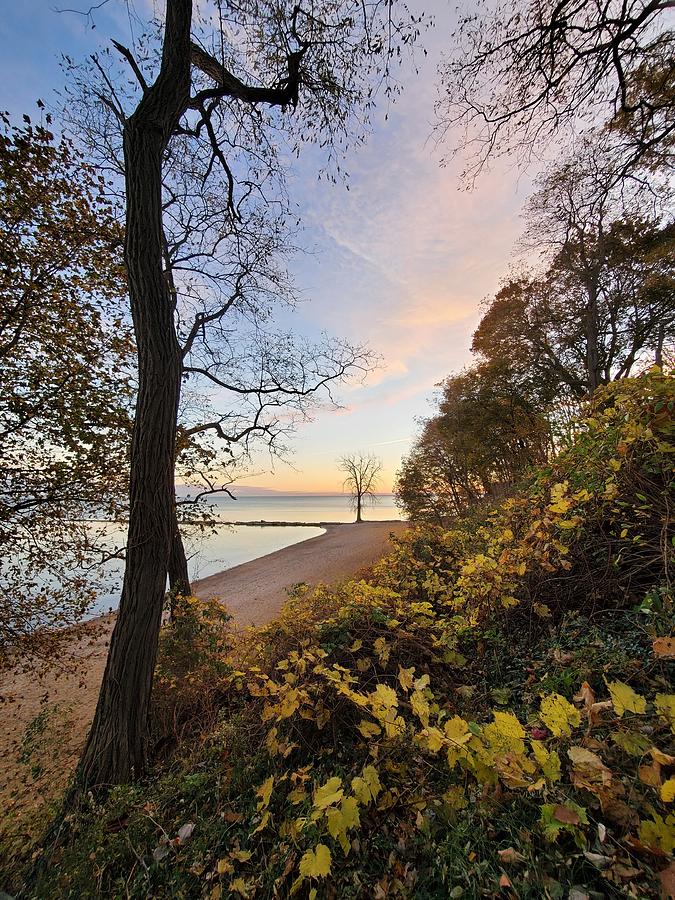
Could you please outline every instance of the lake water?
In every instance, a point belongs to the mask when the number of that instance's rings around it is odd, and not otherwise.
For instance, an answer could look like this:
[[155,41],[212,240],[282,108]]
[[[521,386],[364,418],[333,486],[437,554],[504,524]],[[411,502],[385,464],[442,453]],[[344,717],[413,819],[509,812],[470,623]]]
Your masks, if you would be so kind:
[[[252,560],[324,533],[323,528],[307,525],[287,526],[227,525],[226,522],[285,522],[294,523],[353,522],[355,518],[347,496],[271,494],[256,496],[242,496],[235,500],[220,496],[211,505],[211,512],[222,524],[206,533],[187,527],[183,531],[191,579],[196,580]],[[123,570],[122,561],[111,561],[103,570],[102,589],[91,613],[99,614],[117,606]],[[362,515],[366,521],[399,520],[401,516],[392,495],[381,495],[374,506],[366,505]],[[101,522],[97,528],[106,528],[111,544],[124,545],[124,529],[113,523],[104,526]]]
[[[218,517],[225,521],[239,521],[246,522],[259,521],[312,523],[333,522],[347,523],[355,521],[355,515],[350,506],[349,497],[344,495],[271,494],[256,496],[241,496],[234,500],[226,496],[219,496],[214,504]],[[400,519],[401,515],[394,502],[394,496],[390,494],[380,495],[374,505],[366,504],[363,510],[363,519],[378,521]],[[184,487],[179,491],[179,496],[188,493]]]

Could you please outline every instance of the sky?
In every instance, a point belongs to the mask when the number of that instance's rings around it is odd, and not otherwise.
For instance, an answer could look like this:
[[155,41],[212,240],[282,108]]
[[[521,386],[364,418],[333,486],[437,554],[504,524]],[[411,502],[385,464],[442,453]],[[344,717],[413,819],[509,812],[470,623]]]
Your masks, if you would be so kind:
[[[340,455],[361,451],[379,456],[383,462],[381,490],[390,491],[401,460],[418,430],[416,420],[432,413],[435,384],[471,362],[471,334],[480,320],[482,300],[496,291],[508,268],[521,227],[519,215],[531,184],[528,175],[498,166],[481,177],[473,190],[467,190],[459,177],[462,159],[444,167],[440,163],[453,141],[439,147],[432,135],[438,79],[436,69],[452,29],[454,5],[434,0],[423,5],[437,25],[421,37],[428,56],[416,55],[417,75],[407,62],[398,74],[404,93],[393,105],[383,103],[374,115],[373,133],[364,146],[351,150],[345,162],[350,187],[318,178],[313,161],[302,156],[292,172],[290,188],[302,218],[301,244],[307,249],[293,260],[292,270],[303,301],[286,325],[309,337],[324,332],[370,346],[384,361],[364,382],[345,385],[336,393],[341,408],[319,410],[296,431],[289,460],[271,465],[267,455],[255,460],[244,483],[281,490],[309,492],[340,491],[342,480],[336,461]],[[91,0],[25,0],[5,4],[0,20],[2,107],[14,115],[34,111],[36,98],[56,105],[54,90],[64,83],[58,59],[63,52],[79,59],[112,38],[127,39],[128,23],[122,0],[112,0],[94,15],[95,29],[86,18],[57,8],[88,9]]]

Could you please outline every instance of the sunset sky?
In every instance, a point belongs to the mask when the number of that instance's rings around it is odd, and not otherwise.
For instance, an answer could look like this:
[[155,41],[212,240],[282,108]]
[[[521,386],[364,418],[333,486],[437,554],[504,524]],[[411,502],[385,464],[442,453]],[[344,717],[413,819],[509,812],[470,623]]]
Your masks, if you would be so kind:
[[[464,190],[458,177],[461,161],[444,168],[438,163],[448,147],[437,147],[431,135],[438,79],[435,70],[452,28],[452,6],[438,1],[423,6],[436,17],[436,27],[422,37],[429,56],[418,55],[419,76],[409,64],[400,71],[404,95],[391,107],[382,106],[375,117],[373,133],[366,146],[352,152],[344,165],[350,175],[350,189],[318,179],[311,155],[297,162],[290,187],[303,219],[302,242],[309,252],[297,257],[292,268],[305,301],[291,318],[284,316],[284,324],[310,336],[324,332],[368,344],[384,358],[384,366],[365,382],[341,389],[342,410],[321,412],[297,431],[292,466],[277,463],[272,474],[268,458],[260,458],[257,475],[244,478],[247,484],[297,491],[337,491],[342,483],[334,461],[342,454],[359,450],[379,454],[385,465],[382,489],[389,490],[399,463],[416,431],[415,418],[429,414],[435,384],[470,361],[470,336],[479,319],[481,299],[495,290],[508,269],[513,246],[521,228],[519,213],[530,186],[528,177],[514,170],[495,170],[483,176],[473,191]],[[69,0],[64,3],[26,0],[5,5],[0,23],[3,51],[0,74],[6,89],[4,105],[13,115],[33,111],[36,98],[55,103],[52,89],[63,83],[57,57],[63,51],[79,58],[112,36],[126,40],[124,5],[116,0],[98,13],[93,31],[81,16],[54,11],[57,6],[87,8],[86,0]]]

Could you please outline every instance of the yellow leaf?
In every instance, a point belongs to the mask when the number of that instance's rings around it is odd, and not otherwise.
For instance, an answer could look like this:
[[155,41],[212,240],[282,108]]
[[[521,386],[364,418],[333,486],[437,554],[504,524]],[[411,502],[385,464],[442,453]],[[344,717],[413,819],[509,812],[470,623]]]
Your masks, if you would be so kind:
[[412,688],[415,669],[415,667],[407,668],[399,667],[398,678],[399,682],[404,690],[408,691]]
[[561,772],[561,761],[556,751],[548,751],[542,742],[533,740],[531,744],[534,755],[543,773],[548,781],[552,782],[556,782],[560,780]]
[[428,674],[424,674],[414,681],[413,685],[416,691],[421,691],[425,688],[429,686],[430,682],[430,678]]
[[509,712],[497,711],[493,713],[494,721],[483,728],[482,737],[488,742],[491,757],[512,751],[518,755],[524,754],[525,748],[524,742],[525,732],[516,716]]
[[358,800],[362,805],[366,805],[376,799],[381,789],[381,785],[377,771],[372,765],[365,767],[361,776],[357,776],[351,780],[352,789]]
[[374,640],[373,647],[382,665],[385,666],[388,661],[390,654],[390,648],[383,636]]
[[572,727],[578,727],[581,721],[579,711],[562,696],[558,694],[551,694],[542,699],[540,710],[540,717],[544,723],[555,736],[559,737],[572,735]]
[[306,877],[324,877],[330,873],[331,869],[331,856],[329,848],[323,844],[318,844],[315,850],[307,850],[300,861],[300,874]]
[[459,786],[450,786],[443,796],[444,803],[445,801],[452,810],[458,810],[465,809],[468,805],[464,789]]
[[257,805],[257,810],[262,810],[268,806],[273,788],[274,780],[274,776],[270,775],[256,791],[256,795],[261,798]]
[[446,738],[450,743],[447,754],[449,767],[454,768],[459,759],[466,756],[465,746],[471,739],[472,735],[468,728],[468,723],[459,716],[455,716],[451,719],[447,720],[444,724],[444,730]]
[[398,700],[395,691],[390,687],[378,682],[376,689],[369,694],[369,698],[374,705],[383,707],[386,709],[398,707]]
[[429,717],[430,711],[429,704],[424,694],[417,690],[411,695],[411,706],[413,711],[422,722],[425,727],[429,725]]
[[657,814],[653,814],[653,820],[644,820],[640,822],[639,831],[639,840],[647,846],[655,850],[660,850],[668,854],[672,853],[675,846],[675,815],[668,815],[665,820]]
[[242,877],[238,877],[232,881],[229,885],[229,891],[237,893],[242,897],[246,898],[250,897],[246,883]]
[[290,717],[300,706],[299,695],[297,689],[288,689],[284,695],[279,705],[276,709],[277,719],[280,720]]
[[348,854],[350,847],[347,835],[348,829],[359,826],[360,822],[357,799],[356,797],[345,797],[342,802],[340,808],[329,808],[326,813],[328,830],[332,837],[340,842],[345,855]]
[[269,821],[270,817],[270,813],[266,811],[263,815],[259,824],[251,833],[252,835],[258,833],[264,829],[267,825]]
[[430,727],[420,733],[420,739],[424,746],[432,753],[437,753],[445,743],[443,733],[438,728]]
[[643,714],[646,712],[646,702],[644,698],[638,694],[628,685],[622,682],[606,682],[616,714],[621,718],[625,712]]
[[400,715],[391,720],[387,720],[383,722],[384,727],[387,738],[392,739],[401,735],[405,730],[405,721]]
[[379,725],[362,719],[358,727],[359,730],[364,737],[367,738],[375,737],[381,734],[381,729]]
[[668,720],[671,726],[671,730],[675,733],[675,695],[657,694],[654,701],[655,707],[659,714]]
[[675,778],[670,778],[661,786],[660,793],[661,800],[667,803],[673,802],[675,799]]
[[226,859],[220,859],[217,864],[217,870],[219,874],[230,874],[234,872],[234,868],[230,862]]
[[323,785],[317,789],[314,800],[314,809],[324,809],[327,807],[339,802],[342,798],[344,793],[342,789],[342,779],[336,776],[331,778]]

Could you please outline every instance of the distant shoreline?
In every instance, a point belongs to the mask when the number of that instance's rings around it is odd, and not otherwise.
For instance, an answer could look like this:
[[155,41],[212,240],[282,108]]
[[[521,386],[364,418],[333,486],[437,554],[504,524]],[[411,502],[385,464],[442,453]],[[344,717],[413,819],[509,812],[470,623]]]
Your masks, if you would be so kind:
[[279,527],[315,527],[325,529],[340,526],[346,526],[358,524],[369,525],[369,524],[388,525],[408,521],[405,519],[384,519],[380,520],[372,519],[364,519],[361,523],[351,522],[338,522],[330,521],[310,522],[257,520],[243,521],[231,521],[215,520],[213,524],[236,526]]
[[[207,526],[217,525],[238,526],[273,527],[311,527],[322,528],[360,524],[382,524],[407,523],[407,519],[399,518],[397,519],[365,519],[360,523],[353,521],[346,522],[328,521],[317,521],[309,522],[305,521],[269,520],[230,520],[212,519],[204,523]],[[84,518],[69,520],[74,522],[122,525],[128,524],[128,519],[115,519]],[[197,527],[203,523],[181,523],[189,528],[192,524]]]

